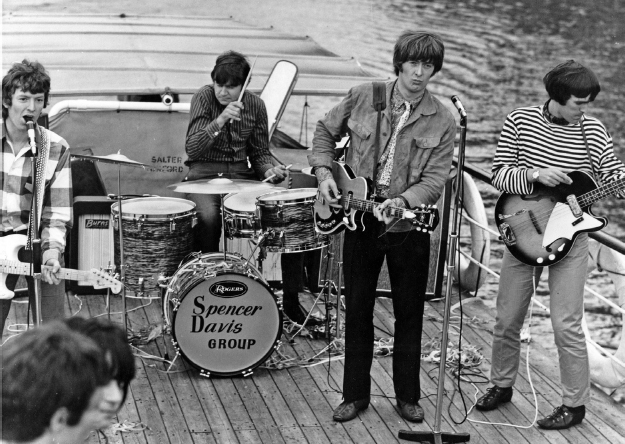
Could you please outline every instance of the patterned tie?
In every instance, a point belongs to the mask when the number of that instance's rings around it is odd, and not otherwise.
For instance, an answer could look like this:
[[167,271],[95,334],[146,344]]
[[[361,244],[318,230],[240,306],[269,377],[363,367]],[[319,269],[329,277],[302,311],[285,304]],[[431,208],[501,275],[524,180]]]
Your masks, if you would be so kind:
[[388,148],[382,156],[379,162],[385,166],[382,169],[378,174],[377,182],[380,193],[383,196],[390,186],[391,175],[393,168],[393,163],[396,144],[398,134],[407,121],[411,111],[411,103],[405,100],[404,105],[405,109],[398,122],[389,142]]

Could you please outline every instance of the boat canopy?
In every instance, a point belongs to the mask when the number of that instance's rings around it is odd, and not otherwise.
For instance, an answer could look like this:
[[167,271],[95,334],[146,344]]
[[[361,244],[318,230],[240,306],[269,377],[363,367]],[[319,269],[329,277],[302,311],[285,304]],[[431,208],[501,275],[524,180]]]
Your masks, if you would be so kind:
[[174,94],[192,94],[205,84],[211,83],[210,74],[218,55],[232,48],[248,56],[251,62],[257,57],[249,90],[257,93],[261,91],[274,65],[280,60],[289,60],[299,67],[299,78],[292,95],[343,96],[352,86],[372,80],[383,80],[366,72],[356,59],[337,55],[323,48],[310,38],[279,32],[271,28],[260,28],[239,22],[230,17],[206,17],[111,14],[37,14],[13,13],[3,15],[2,40],[2,68],[5,73],[12,63],[27,58],[40,61],[50,73],[53,80],[54,97],[123,96],[164,94],[168,91]]

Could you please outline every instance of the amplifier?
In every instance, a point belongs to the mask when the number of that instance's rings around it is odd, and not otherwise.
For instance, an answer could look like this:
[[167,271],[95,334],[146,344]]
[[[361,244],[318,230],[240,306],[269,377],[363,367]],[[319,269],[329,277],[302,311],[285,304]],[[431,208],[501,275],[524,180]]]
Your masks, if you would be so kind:
[[[105,196],[79,196],[74,199],[74,225],[70,234],[69,247],[70,255],[69,259],[70,268],[83,270],[98,269],[107,269],[114,266],[114,242],[111,212],[111,205],[116,202]],[[106,293],[107,289],[95,289],[86,281],[71,281],[70,288],[75,294],[91,294]]]

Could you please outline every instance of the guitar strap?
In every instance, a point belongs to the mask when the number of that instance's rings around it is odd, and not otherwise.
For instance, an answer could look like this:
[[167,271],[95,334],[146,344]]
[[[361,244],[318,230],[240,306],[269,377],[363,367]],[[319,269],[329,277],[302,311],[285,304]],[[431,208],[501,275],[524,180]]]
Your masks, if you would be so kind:
[[[37,148],[39,155],[31,160],[36,163],[36,176],[38,177],[33,178],[33,185],[35,186],[38,193],[37,198],[38,206],[37,210],[38,220],[38,226],[40,226],[45,188],[45,181],[47,165],[50,148],[50,141],[46,129],[42,128],[36,133],[39,135],[38,146]],[[28,242],[27,240],[26,250],[32,250],[31,239],[30,233],[34,224],[34,206],[35,200],[33,196],[29,218],[29,222],[27,236]]]
[[586,135],[583,123],[583,120],[580,120],[580,126],[584,141],[587,152],[588,157],[591,167],[595,181],[597,182],[599,186],[602,186],[601,180],[595,169],[591,155]]
[[380,130],[381,126],[382,112],[386,107],[386,84],[383,82],[373,82],[373,102],[372,104],[377,113],[377,118],[375,139],[374,160],[372,177],[373,187],[373,193],[376,194],[377,176],[377,171],[379,163],[381,139]]

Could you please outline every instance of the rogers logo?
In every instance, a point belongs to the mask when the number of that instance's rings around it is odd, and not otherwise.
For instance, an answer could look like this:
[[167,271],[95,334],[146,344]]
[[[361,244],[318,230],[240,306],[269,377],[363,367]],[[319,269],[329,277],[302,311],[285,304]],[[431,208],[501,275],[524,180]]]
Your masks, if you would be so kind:
[[230,298],[240,296],[248,292],[248,286],[241,282],[235,281],[222,281],[212,284],[209,288],[209,292],[213,295],[219,297],[226,298]]
[[85,224],[85,228],[92,229],[108,229],[109,227],[109,220],[107,219],[86,219]]

